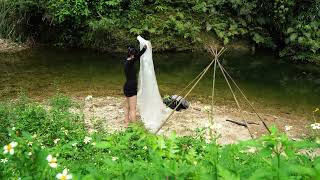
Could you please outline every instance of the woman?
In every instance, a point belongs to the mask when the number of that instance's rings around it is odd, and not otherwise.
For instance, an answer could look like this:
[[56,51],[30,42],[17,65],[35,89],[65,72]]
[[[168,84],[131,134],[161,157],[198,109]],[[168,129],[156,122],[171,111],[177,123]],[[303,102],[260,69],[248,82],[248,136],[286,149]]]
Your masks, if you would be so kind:
[[129,122],[134,122],[136,119],[136,114],[137,94],[137,80],[135,67],[134,65],[136,61],[140,59],[140,58],[146,50],[147,46],[145,45],[141,51],[137,51],[134,47],[130,46],[128,48],[128,54],[124,64],[124,68],[126,79],[126,81],[123,88],[124,94],[126,96],[125,107],[125,127],[128,127]]

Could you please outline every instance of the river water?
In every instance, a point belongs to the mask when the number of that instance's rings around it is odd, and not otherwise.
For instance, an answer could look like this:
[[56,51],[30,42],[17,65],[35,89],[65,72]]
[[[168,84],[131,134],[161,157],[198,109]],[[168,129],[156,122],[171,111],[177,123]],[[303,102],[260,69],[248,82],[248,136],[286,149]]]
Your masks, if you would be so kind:
[[[38,99],[46,99],[51,97],[58,91],[74,97],[84,97],[88,95],[99,96],[117,96],[122,95],[122,86],[124,82],[123,63],[126,54],[101,54],[83,50],[39,49],[32,49],[13,54],[0,54],[0,100],[16,98],[19,92],[24,91],[31,97]],[[313,64],[295,64],[284,62],[267,52],[257,52],[256,55],[226,52],[221,60],[225,68],[235,80],[256,108],[261,112],[279,114],[291,114],[309,117],[313,110],[320,105],[320,66]],[[211,60],[210,55],[203,53],[163,53],[154,55],[155,69],[160,90],[162,95],[175,94],[188,84],[194,77],[200,73]],[[235,107],[232,95],[219,69],[217,69],[216,94],[214,100],[215,104]],[[191,94],[189,99],[209,102],[212,88],[212,68]],[[235,92],[241,104],[245,109],[244,101],[238,92]]]

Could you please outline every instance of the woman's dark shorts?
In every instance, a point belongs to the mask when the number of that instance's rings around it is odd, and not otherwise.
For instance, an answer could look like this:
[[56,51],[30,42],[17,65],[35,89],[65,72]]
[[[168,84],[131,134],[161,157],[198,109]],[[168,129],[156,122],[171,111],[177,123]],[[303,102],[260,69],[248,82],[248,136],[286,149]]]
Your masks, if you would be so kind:
[[128,81],[124,84],[123,91],[125,96],[127,97],[131,97],[137,95],[137,82],[135,81]]

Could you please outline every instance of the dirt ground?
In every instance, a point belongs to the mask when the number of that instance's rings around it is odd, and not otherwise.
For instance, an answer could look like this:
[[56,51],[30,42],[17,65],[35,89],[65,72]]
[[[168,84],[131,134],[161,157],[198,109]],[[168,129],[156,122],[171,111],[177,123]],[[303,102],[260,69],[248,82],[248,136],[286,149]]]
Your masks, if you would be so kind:
[[[256,124],[249,124],[249,128],[255,138],[267,133],[268,132],[259,119],[254,113],[245,111],[241,113],[236,109],[228,108],[224,106],[214,106],[214,117],[213,124],[210,124],[210,119],[209,114],[211,107],[205,104],[198,102],[191,102],[191,105],[189,109],[174,113],[174,114],[160,131],[159,134],[170,135],[174,130],[178,136],[195,135],[197,128],[210,128],[220,136],[217,143],[224,144],[236,143],[237,141],[252,139],[247,128],[225,120],[233,120],[241,123],[243,119]],[[86,126],[90,132],[95,131],[104,130],[111,132],[120,131],[124,129],[124,110],[123,108],[124,98],[120,97],[89,97],[78,98],[76,99],[81,105],[80,111],[84,113]],[[262,118],[269,128],[274,125],[280,130],[286,132],[291,139],[299,139],[305,137],[308,131],[306,127],[311,124],[305,120],[290,119],[267,114],[260,114],[261,119]]]

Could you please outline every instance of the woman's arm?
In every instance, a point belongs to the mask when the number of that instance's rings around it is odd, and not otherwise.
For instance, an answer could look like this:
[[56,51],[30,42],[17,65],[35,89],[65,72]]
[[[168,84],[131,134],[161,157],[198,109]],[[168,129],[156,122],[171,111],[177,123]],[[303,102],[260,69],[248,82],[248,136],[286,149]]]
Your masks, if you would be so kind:
[[139,51],[136,57],[139,58],[143,55],[147,48],[147,46],[145,45],[142,50]]

